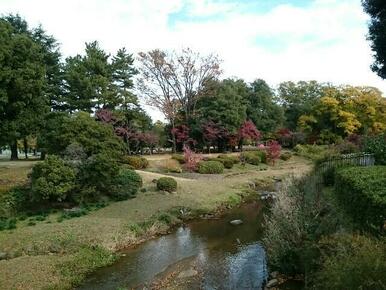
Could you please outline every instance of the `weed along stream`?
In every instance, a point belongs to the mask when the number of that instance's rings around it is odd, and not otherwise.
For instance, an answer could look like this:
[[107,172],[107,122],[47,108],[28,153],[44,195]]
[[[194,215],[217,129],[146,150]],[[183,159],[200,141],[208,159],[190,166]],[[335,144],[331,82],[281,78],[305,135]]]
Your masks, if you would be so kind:
[[[129,249],[123,252],[123,257],[116,263],[111,266],[100,269],[92,274],[79,289],[85,290],[90,289],[149,289],[153,288],[160,289],[260,289],[267,276],[266,256],[263,248],[259,242],[262,232],[262,207],[260,203],[252,202],[231,210],[219,219],[210,219],[195,221],[175,229],[171,234],[154,239],[144,243],[133,249]],[[233,220],[242,220],[242,224],[233,225],[229,222]]]

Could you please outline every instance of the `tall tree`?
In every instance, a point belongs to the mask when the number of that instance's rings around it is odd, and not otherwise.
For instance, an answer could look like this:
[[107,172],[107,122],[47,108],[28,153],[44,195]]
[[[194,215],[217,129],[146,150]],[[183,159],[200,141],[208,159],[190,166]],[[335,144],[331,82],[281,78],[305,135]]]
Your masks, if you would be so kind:
[[132,54],[127,53],[125,48],[122,48],[117,51],[117,54],[113,57],[112,61],[113,73],[113,80],[117,87],[117,93],[120,100],[120,109],[127,111],[138,105],[138,101],[137,96],[133,94],[132,89],[134,85],[133,78],[139,71],[133,66],[134,60]]
[[315,103],[322,97],[323,93],[323,88],[326,86],[314,81],[300,81],[296,83],[290,81],[279,84],[278,91],[278,96],[284,110],[286,125],[289,129],[293,130],[297,129],[298,120],[301,115],[306,114],[311,111],[311,109]]
[[369,24],[369,31],[368,38],[371,42],[371,49],[373,50],[375,59],[373,65],[371,66],[372,70],[378,74],[381,78],[386,79],[386,2],[382,0],[362,0],[362,2],[365,12],[369,14],[371,18]]
[[9,144],[11,148],[11,159],[18,159],[17,143],[17,139],[22,139],[30,135],[36,131],[44,115],[49,109],[49,100],[47,96],[44,92],[46,85],[46,66],[44,60],[44,50],[40,44],[32,37],[26,23],[21,21],[18,25],[13,26],[14,22],[1,17],[0,22],[0,142],[4,144]]
[[217,56],[212,54],[205,56],[201,56],[200,54],[189,49],[185,49],[180,52],[171,52],[158,50],[154,50],[146,53],[142,52],[139,55],[141,78],[139,82],[141,92],[146,96],[149,104],[159,109],[168,119],[173,115],[169,112],[174,109],[181,110],[184,116],[185,122],[189,121],[195,114],[197,102],[203,88],[206,82],[216,79],[221,74],[220,65],[220,61]]
[[334,142],[341,138],[354,133],[359,133],[363,134],[372,133],[380,133],[386,130],[386,102],[379,90],[371,87],[359,87],[346,86],[342,87],[330,87],[325,89],[323,96],[314,105],[309,113],[302,115],[299,119],[299,125],[306,131],[319,138],[323,142]]
[[[243,80],[227,79],[220,82],[216,81],[209,82],[205,87],[204,94],[200,99],[197,106],[198,113],[198,117],[204,125],[213,123],[216,125],[211,126],[221,133],[221,140],[226,142],[225,133],[229,136],[237,134],[240,127],[246,119],[246,105],[248,92],[248,88]],[[219,149],[222,150],[225,145],[224,142],[219,142]]]
[[250,91],[248,96],[247,111],[247,115],[248,119],[252,120],[258,129],[264,132],[271,132],[278,128],[283,123],[284,119],[284,115],[283,110],[280,105],[275,102],[275,96],[273,91],[264,80],[259,79],[250,84]]
[[45,85],[43,89],[44,94],[49,98],[51,108],[55,110],[61,110],[63,105],[63,66],[61,62],[61,55],[58,42],[52,35],[47,34],[45,30],[41,26],[31,29],[29,29],[26,21],[18,15],[9,14],[3,18],[19,33],[28,35],[32,40],[38,44],[43,55],[43,61],[45,65]]
[[66,98],[68,107],[70,111],[84,111],[91,112],[97,109],[105,108],[114,109],[119,107],[129,108],[132,104],[137,106],[137,100],[131,91],[133,86],[132,77],[137,73],[133,66],[133,59],[131,55],[126,53],[125,49],[120,49],[116,55],[112,57],[99,47],[99,43],[95,41],[90,43],[86,43],[85,55],[77,55],[66,59],[65,74],[65,87],[67,96]]

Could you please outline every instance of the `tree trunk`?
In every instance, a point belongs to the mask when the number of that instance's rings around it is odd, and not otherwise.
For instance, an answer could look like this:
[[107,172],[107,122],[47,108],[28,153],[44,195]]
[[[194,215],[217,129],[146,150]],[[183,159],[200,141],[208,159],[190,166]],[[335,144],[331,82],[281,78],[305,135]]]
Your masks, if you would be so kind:
[[18,160],[18,155],[17,140],[13,140],[15,141],[10,145],[11,151],[11,160]]
[[239,149],[239,151],[242,152],[243,150],[243,141],[241,138],[238,145]]
[[28,142],[26,138],[24,138],[23,141],[24,149],[25,159],[28,159]]

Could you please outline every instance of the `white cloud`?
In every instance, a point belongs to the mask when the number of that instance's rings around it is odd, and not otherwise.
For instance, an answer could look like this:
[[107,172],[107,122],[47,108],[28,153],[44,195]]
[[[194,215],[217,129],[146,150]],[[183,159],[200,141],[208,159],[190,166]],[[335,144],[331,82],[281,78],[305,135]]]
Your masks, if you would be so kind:
[[[256,78],[262,78],[274,86],[282,81],[291,80],[310,80],[327,81],[339,84],[368,85],[376,86],[386,93],[386,83],[368,68],[372,62],[371,50],[366,40],[367,26],[367,17],[362,10],[360,0],[316,0],[303,7],[288,4],[279,5],[268,11],[246,11],[242,9],[244,1],[232,1],[222,2],[210,0],[125,0],[106,1],[100,0],[65,1],[35,0],[0,0],[0,13],[19,13],[33,25],[41,24],[62,43],[62,51],[67,56],[82,52],[86,41],[98,40],[105,49],[112,53],[123,46],[134,53],[155,48],[180,48],[188,46],[205,53],[215,51],[223,60],[224,76],[236,76],[251,81]],[[183,14],[188,17],[177,18],[170,26],[170,16],[187,9]],[[159,114],[151,111],[152,117],[159,118]]]

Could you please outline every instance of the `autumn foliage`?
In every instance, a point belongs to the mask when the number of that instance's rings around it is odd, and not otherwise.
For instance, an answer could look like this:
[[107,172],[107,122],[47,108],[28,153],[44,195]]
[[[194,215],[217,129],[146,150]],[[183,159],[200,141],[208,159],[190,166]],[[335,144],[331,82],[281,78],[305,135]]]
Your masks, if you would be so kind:
[[191,171],[195,171],[197,170],[198,164],[203,158],[201,154],[198,154],[191,150],[188,145],[186,145],[183,147],[184,157],[185,162],[184,165],[186,170]]
[[276,160],[279,159],[281,152],[281,148],[280,144],[276,141],[269,141],[266,147],[266,154],[267,162],[271,163],[271,164],[275,165]]

